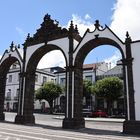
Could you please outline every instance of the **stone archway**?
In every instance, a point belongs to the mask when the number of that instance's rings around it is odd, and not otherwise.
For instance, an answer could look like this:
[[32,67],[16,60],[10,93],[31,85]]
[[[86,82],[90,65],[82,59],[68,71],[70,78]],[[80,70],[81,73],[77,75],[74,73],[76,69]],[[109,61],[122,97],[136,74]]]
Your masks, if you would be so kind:
[[[126,132],[131,126],[134,130],[135,118],[135,106],[134,91],[133,74],[134,76],[135,86],[137,97],[139,97],[139,87],[137,84],[139,83],[139,79],[137,79],[139,55],[135,50],[139,50],[138,46],[140,45],[140,41],[133,42],[130,37],[128,33],[127,33],[125,42],[123,42],[113,33],[109,27],[105,25],[105,29],[101,27],[97,19],[95,24],[95,30],[91,33],[88,28],[83,37],[80,36],[78,30],[77,26],[74,27],[73,23],[71,22],[69,29],[62,28],[58,26],[58,22],[51,19],[50,15],[46,14],[40,28],[37,31],[32,37],[28,34],[27,38],[24,44],[23,53],[23,59],[19,54],[16,48],[14,52],[12,43],[11,47],[11,52],[6,52],[2,58],[0,68],[0,119],[4,120],[3,108],[4,94],[5,90],[4,88],[6,80],[6,74],[8,71],[8,67],[14,62],[18,60],[21,66],[21,72],[20,76],[21,80],[20,87],[20,102],[18,115],[16,116],[15,123],[34,123],[35,121],[33,114],[33,99],[35,76],[35,71],[38,63],[42,56],[47,53],[54,50],[60,50],[64,55],[66,62],[66,111],[65,118],[63,121],[63,128],[80,128],[85,127],[85,121],[82,115],[82,70],[83,62],[86,56],[91,50],[100,45],[111,45],[119,49],[122,56],[122,62],[124,70],[124,74],[126,72],[125,78],[125,82],[127,94],[127,107],[128,121],[134,121],[132,122],[126,122],[124,126],[124,132]],[[138,98],[137,100],[137,119],[139,120],[140,116],[138,108]],[[133,62],[134,64],[136,73],[133,72]],[[136,62],[133,61],[133,55]],[[139,128],[140,124],[136,127]]]
[[[95,39],[92,39],[88,41],[83,45],[81,47],[77,52],[77,53],[75,56],[73,70],[72,68],[74,87],[74,92],[72,96],[71,101],[73,105],[72,109],[73,113],[73,119],[71,120],[67,120],[67,123],[65,123],[64,127],[68,128],[72,126],[74,128],[80,127],[84,127],[84,122],[82,118],[82,91],[82,84],[83,80],[82,77],[83,73],[82,68],[84,60],[87,54],[93,49],[101,45],[111,45],[119,49],[120,52],[122,56],[122,62],[125,81],[124,79],[124,85],[127,86],[128,91],[127,92],[127,115],[128,113],[127,119],[131,120],[135,120],[135,113],[134,98],[133,85],[132,66],[132,59],[130,45],[130,39],[129,34],[126,39],[125,46],[122,42],[122,46],[121,46],[114,40],[110,38],[106,37],[99,37],[95,36]],[[125,48],[126,50],[126,55],[124,52]],[[125,72],[125,71],[127,71],[127,76]],[[125,89],[126,91],[126,86]],[[76,52],[76,49],[75,50]]]
[[[30,57],[26,64],[25,65],[25,71],[22,73],[23,77],[24,88],[23,89],[23,97],[24,95],[23,106],[22,105],[21,109],[23,113],[21,116],[17,116],[15,122],[18,123],[35,123],[35,118],[33,114],[34,108],[34,100],[35,78],[35,74],[37,66],[42,57],[46,54],[52,51],[56,50],[60,50],[64,56],[66,63],[67,66],[67,61],[66,57],[64,53],[59,47],[55,45],[50,45],[50,44],[48,45],[40,46]],[[28,49],[27,47],[26,49]],[[48,61],[49,63],[49,60]]]
[[[81,88],[82,90],[81,83],[83,83],[83,78],[80,77],[83,77],[83,69],[82,71],[84,61],[86,56],[87,56],[89,52],[95,48],[100,46],[103,45],[111,45],[113,47],[119,48],[118,49],[120,52],[122,56],[122,62],[124,59],[124,54],[121,48],[116,42],[108,38],[97,38],[99,39],[95,39],[91,40],[82,46],[80,50],[79,50],[75,59],[75,65],[74,63],[76,70],[75,68],[74,74],[75,72],[75,88],[78,90],[75,90],[75,94],[79,94],[78,95],[75,95],[75,100],[77,103],[74,104],[76,104],[75,107],[79,106],[77,105],[78,102],[76,100],[77,96],[80,94],[82,94],[83,90],[82,92]],[[125,76],[126,78],[125,73],[123,73],[124,78]],[[123,72],[124,72],[125,69],[125,67],[122,68],[124,69]],[[126,88],[127,87],[123,88],[126,89]],[[127,91],[123,92],[126,93],[126,92]],[[124,82],[126,82],[125,80]],[[78,86],[79,84],[79,88]],[[77,110],[79,110],[78,108]]]
[[[24,54],[23,63],[22,80],[22,84],[23,90],[21,94],[23,98],[22,102],[25,104],[20,107],[21,113],[16,118],[15,122],[18,123],[34,123],[35,121],[33,114],[33,93],[34,89],[35,71],[36,67],[39,61],[44,54],[53,50],[60,50],[64,55],[66,62],[66,70],[69,66],[69,53],[72,53],[71,47],[68,46],[71,44],[71,40],[74,38],[79,41],[80,37],[77,28],[77,26],[74,28],[72,23],[69,29],[69,30],[62,28],[58,26],[58,22],[56,22],[49,17],[51,16],[47,14],[44,18],[43,22],[40,27],[34,35],[32,38],[29,34],[28,34],[27,38],[24,44]],[[69,79],[67,75],[67,69],[66,71],[66,86],[68,82],[69,84]],[[67,85],[67,89],[66,96],[68,99],[68,89],[69,87]],[[30,99],[31,104],[29,107],[28,104],[29,104],[28,99]],[[67,109],[68,107],[68,101],[67,103]],[[26,97],[31,96],[28,98]]]
[[5,92],[6,80],[8,79],[6,77],[11,65],[16,62],[18,61],[18,62],[20,66],[20,72],[21,70],[21,65],[19,61],[16,57],[10,56],[7,58],[1,63],[0,68],[0,120],[5,120],[5,116],[3,112],[4,110],[4,106]]
[[72,102],[71,110],[72,110],[70,114],[73,114],[72,118],[68,119],[65,119],[63,124],[64,128],[78,128],[85,127],[85,122],[82,116],[82,104],[83,92],[82,88],[83,78],[83,63],[85,58],[90,51],[95,48],[101,45],[111,45],[119,49],[123,59],[125,58],[125,56],[122,49],[121,48],[115,41],[109,38],[96,38],[94,39],[93,39],[84,44],[78,51],[78,53],[76,55],[73,68],[72,69],[72,80],[73,78],[72,82],[74,91],[73,91],[71,96],[72,96],[71,100],[68,102]]
[[[133,81],[132,70],[132,66],[131,45],[131,40],[128,33],[127,32],[125,44],[106,26],[105,26],[104,30],[100,25],[98,19],[95,24],[95,30],[91,33],[88,28],[82,39],[76,47],[74,47],[74,50],[72,54],[72,59],[68,60],[70,61],[68,62],[72,64],[69,70],[71,74],[70,77],[69,75],[70,80],[69,84],[71,85],[71,90],[69,91],[69,95],[70,97],[68,101],[70,103],[68,113],[70,117],[64,119],[63,123],[63,127],[66,128],[80,128],[85,126],[85,122],[83,118],[82,117],[82,80],[83,82],[82,75],[82,68],[84,60],[86,56],[91,50],[100,45],[111,45],[119,49],[120,52],[122,56],[122,62],[125,82],[124,83],[127,87],[127,91],[125,87],[125,91],[127,92],[127,108],[128,119],[135,119],[135,111],[134,100]],[[127,73],[125,76],[125,71],[127,71]],[[131,95],[131,100],[130,98]]]

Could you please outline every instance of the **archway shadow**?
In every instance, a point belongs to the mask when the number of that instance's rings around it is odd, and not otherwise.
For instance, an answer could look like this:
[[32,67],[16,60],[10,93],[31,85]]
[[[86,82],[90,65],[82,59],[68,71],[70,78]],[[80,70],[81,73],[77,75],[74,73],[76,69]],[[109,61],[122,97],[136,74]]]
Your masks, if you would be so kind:
[[40,127],[44,129],[55,130],[62,130],[66,132],[67,131],[72,132],[76,132],[84,134],[94,135],[98,135],[111,136],[119,136],[124,137],[124,139],[129,136],[130,137],[138,137],[135,135],[131,135],[125,134],[120,131],[110,130],[97,129],[93,128],[87,128],[87,127],[79,129],[63,129],[62,127],[58,126],[54,126],[43,124],[36,124],[31,126],[36,127]]
[[[59,126],[55,126],[43,124],[35,123],[37,124],[23,124],[25,125],[21,124],[24,126],[26,126],[39,127],[45,129],[54,130],[58,131],[57,130],[68,132],[77,132],[82,134],[97,135],[103,136],[101,135],[108,136],[119,136],[124,137],[125,140],[125,136],[126,137],[132,138],[137,137],[135,138],[139,137],[135,135],[131,135],[125,134],[119,131],[111,130],[96,129],[94,128],[88,128],[84,127],[86,128],[76,129],[63,129],[63,128]],[[15,124],[14,122],[8,121],[3,121],[5,122],[0,122],[0,123]],[[16,125],[21,125],[19,124],[18,124]]]

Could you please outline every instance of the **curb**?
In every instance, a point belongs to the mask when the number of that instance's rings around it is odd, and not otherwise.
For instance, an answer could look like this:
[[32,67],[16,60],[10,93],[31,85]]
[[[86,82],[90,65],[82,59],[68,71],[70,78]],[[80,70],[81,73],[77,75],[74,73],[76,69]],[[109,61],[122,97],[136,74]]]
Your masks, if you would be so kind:
[[[111,122],[122,123],[126,120],[125,119],[121,119],[107,118],[85,118],[86,121],[90,121],[101,122]],[[60,119],[60,120],[64,119],[64,116],[56,116],[58,117],[53,117],[53,119]]]

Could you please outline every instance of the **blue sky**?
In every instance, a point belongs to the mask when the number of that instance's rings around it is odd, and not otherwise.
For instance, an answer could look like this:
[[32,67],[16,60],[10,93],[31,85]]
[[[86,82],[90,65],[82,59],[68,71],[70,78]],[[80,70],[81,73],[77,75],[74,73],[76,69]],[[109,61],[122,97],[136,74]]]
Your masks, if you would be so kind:
[[[134,37],[138,38],[140,36],[135,33],[138,29],[138,24],[135,30],[131,29],[131,24],[126,23],[125,21],[129,21],[131,16],[135,20],[135,12],[129,15],[130,8],[135,11],[140,9],[137,0],[123,0],[87,0],[89,1],[81,0],[21,0],[23,1],[15,0],[4,0],[0,2],[0,55],[2,55],[5,50],[9,47],[13,40],[16,44],[23,44],[28,32],[29,33],[34,34],[39,27],[43,20],[44,14],[49,13],[52,18],[58,20],[61,26],[67,27],[69,21],[73,19],[79,26],[84,25],[84,27],[91,27],[96,19],[99,19],[102,25],[106,24],[113,29],[118,33],[120,38],[124,39],[125,33],[129,28]],[[101,61],[105,59],[108,59],[117,54],[115,50],[111,47],[103,49],[103,47],[96,49],[98,51],[94,50],[94,55],[90,54],[89,55],[86,63],[90,63],[96,60]],[[123,20],[124,18],[125,16],[125,20]],[[120,22],[118,25],[118,21]],[[55,59],[54,61],[53,63],[55,63]],[[126,11],[126,16],[125,14]],[[119,33],[118,31],[119,28]]]

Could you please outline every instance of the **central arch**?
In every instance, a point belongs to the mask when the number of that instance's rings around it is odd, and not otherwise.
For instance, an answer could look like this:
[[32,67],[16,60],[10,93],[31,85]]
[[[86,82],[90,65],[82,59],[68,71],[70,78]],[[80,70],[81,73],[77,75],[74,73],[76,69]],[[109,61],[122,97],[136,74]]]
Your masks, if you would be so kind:
[[[25,73],[23,74],[25,78],[25,83],[23,91],[24,99],[23,97],[24,101],[23,100],[24,104],[22,109],[21,107],[21,109],[23,113],[24,124],[25,123],[35,123],[35,119],[33,114],[34,108],[34,97],[35,81],[35,74],[37,66],[42,57],[46,54],[52,51],[56,50],[60,50],[64,56],[66,64],[67,66],[67,60],[65,55],[62,49],[59,47],[55,45],[49,44],[50,45],[46,44],[48,45],[44,45],[40,47],[35,51],[33,53],[30,57],[26,64]],[[18,123],[18,120],[17,121]]]

